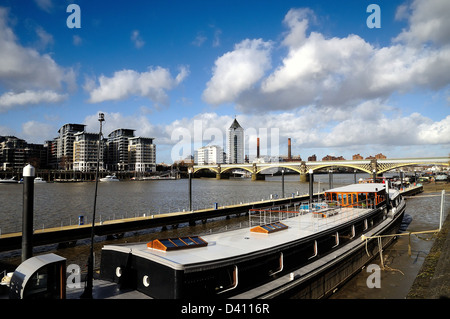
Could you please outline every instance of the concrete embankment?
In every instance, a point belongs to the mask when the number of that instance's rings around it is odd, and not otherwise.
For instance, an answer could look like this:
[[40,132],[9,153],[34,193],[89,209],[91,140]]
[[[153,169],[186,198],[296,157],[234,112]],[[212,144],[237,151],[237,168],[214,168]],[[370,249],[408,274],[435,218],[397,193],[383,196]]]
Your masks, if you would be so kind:
[[[450,209],[446,209],[447,216],[441,230],[438,234],[431,249],[424,262],[406,298],[409,299],[429,299],[450,298]],[[450,184],[435,184],[431,183],[424,186],[424,192],[434,192],[443,190],[444,188],[447,194],[450,192]]]

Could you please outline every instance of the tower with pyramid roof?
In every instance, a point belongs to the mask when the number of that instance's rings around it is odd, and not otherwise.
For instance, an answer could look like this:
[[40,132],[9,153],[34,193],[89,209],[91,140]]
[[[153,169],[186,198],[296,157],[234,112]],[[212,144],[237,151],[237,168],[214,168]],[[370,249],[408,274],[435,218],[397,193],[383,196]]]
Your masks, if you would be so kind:
[[236,118],[235,118],[232,124],[229,128],[227,134],[227,163],[232,164],[237,164],[244,163],[244,130],[238,122]]

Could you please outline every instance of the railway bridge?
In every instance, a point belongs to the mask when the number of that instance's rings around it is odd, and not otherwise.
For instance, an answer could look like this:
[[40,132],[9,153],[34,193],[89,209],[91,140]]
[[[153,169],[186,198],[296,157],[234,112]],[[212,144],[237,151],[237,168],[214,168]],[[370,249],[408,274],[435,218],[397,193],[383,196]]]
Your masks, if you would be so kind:
[[347,167],[373,175],[378,175],[391,170],[403,167],[410,166],[437,165],[450,166],[450,157],[424,157],[422,158],[403,158],[381,159],[351,160],[319,161],[299,161],[297,162],[287,161],[264,163],[221,164],[203,165],[194,165],[192,173],[195,173],[201,170],[209,170],[215,172],[217,180],[225,177],[223,175],[237,169],[244,170],[250,173],[253,180],[264,180],[264,170],[276,168],[284,168],[300,173],[300,181],[307,181],[309,173],[328,167]]

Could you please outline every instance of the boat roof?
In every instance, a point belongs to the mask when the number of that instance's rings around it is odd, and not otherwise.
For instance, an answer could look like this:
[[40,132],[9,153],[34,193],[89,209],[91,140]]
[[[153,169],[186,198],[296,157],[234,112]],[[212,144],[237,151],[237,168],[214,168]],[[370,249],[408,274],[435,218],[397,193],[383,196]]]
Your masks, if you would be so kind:
[[386,185],[383,183],[362,183],[360,184],[353,184],[336,188],[330,189],[326,191],[327,193],[334,192],[356,192],[360,193],[373,192],[378,192],[384,189],[385,189]]
[[215,234],[207,235],[202,237],[208,244],[207,246],[188,249],[165,251],[149,248],[146,243],[117,245],[105,245],[102,250],[110,250],[128,253],[159,263],[177,270],[183,270],[187,271],[191,270],[206,269],[214,266],[214,262],[229,260],[230,264],[237,259],[254,254],[257,254],[287,243],[311,236],[344,223],[351,219],[357,218],[369,213],[372,209],[350,208],[342,208],[340,213],[326,218],[314,218],[311,213],[281,220],[286,225],[286,229],[268,234],[253,232],[248,228],[243,228],[236,230]]

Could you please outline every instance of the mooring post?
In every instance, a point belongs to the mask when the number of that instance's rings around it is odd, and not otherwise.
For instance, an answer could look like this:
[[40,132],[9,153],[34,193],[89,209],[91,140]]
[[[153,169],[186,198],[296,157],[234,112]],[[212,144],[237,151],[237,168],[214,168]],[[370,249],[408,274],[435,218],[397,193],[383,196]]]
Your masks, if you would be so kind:
[[32,252],[33,248],[32,244],[33,228],[34,192],[34,188],[35,168],[29,164],[23,168],[23,203],[22,226],[22,249],[21,258],[22,262],[32,257]]
[[443,222],[443,216],[445,204],[445,190],[442,190],[441,195],[441,201],[440,214],[439,231],[441,230]]
[[313,184],[314,180],[313,171],[311,168],[309,171],[309,205],[310,210],[311,210],[313,199]]
[[192,175],[193,169],[194,168],[190,167],[188,169],[188,175],[189,181],[188,185],[189,191],[189,211],[192,212]]

